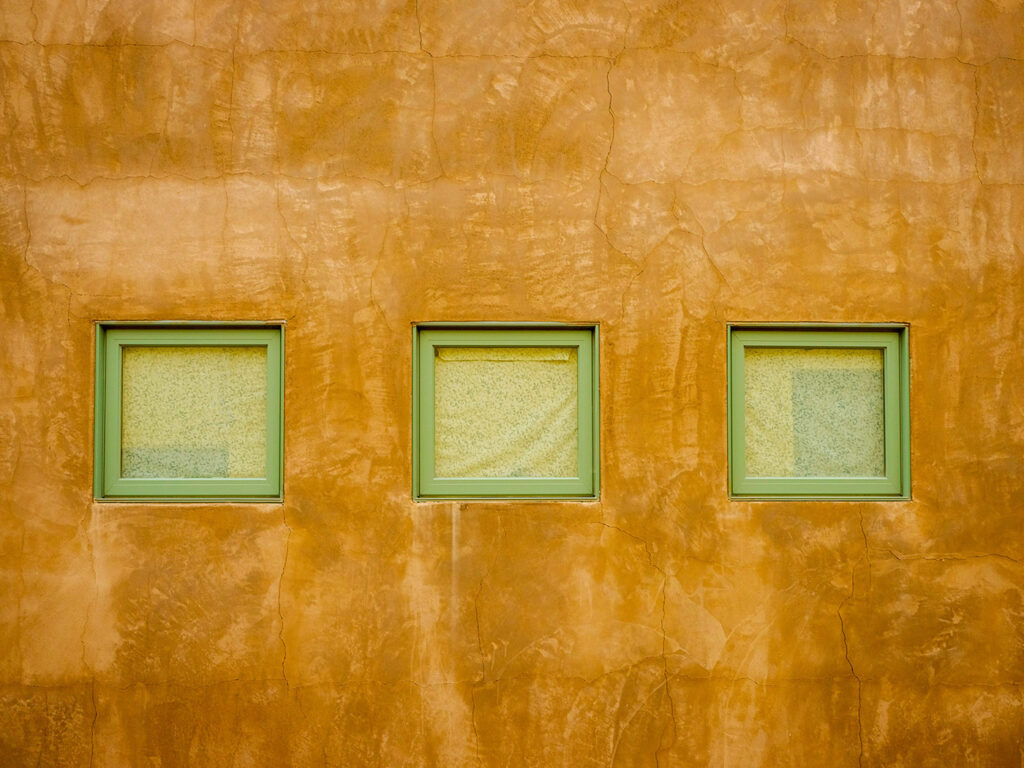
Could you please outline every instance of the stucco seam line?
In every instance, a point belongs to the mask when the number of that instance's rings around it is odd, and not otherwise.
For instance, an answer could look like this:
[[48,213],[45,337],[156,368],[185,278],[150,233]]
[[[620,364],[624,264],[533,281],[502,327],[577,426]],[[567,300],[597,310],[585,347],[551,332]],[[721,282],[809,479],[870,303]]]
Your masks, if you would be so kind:
[[55,279],[49,276],[29,259],[32,242],[32,232],[28,210],[28,202],[29,192],[27,187],[23,187],[23,202],[22,213],[25,230],[25,243],[21,253],[23,263],[28,270],[35,272],[47,283],[52,286],[59,286],[66,291],[66,323],[70,328],[72,320],[72,298],[77,295],[68,284]]
[[439,172],[439,178],[446,178],[447,174],[444,164],[443,158],[437,138],[437,74],[436,63],[432,55],[430,59],[431,83],[431,113],[430,134],[431,142],[438,166]]
[[[635,47],[625,48],[614,54],[600,54],[596,53],[578,54],[554,53],[543,51],[525,54],[508,52],[435,52],[425,47],[399,48],[349,49],[272,47],[248,47],[243,44],[237,44],[238,56],[253,58],[268,55],[316,55],[336,57],[353,57],[398,56],[435,59],[526,62],[539,59],[585,61],[613,61],[623,53],[665,50],[657,47]],[[150,49],[186,48],[213,53],[234,54],[234,47],[223,47],[198,44],[176,38],[161,42],[118,42],[106,43],[83,41],[42,42],[34,39],[29,41],[9,39],[0,39],[0,45],[41,48],[67,49],[71,48],[116,50],[129,48]],[[688,52],[671,51],[672,55],[696,56]]]
[[228,53],[228,49],[220,49],[215,47],[199,46],[176,38],[158,43],[129,42],[104,43],[80,41],[72,42],[42,42],[34,39],[29,41],[6,39],[0,39],[0,45],[7,45],[24,47],[49,48],[75,48],[118,49],[130,48],[151,49],[162,49],[173,47],[195,48],[213,52]]
[[478,652],[480,656],[480,675],[479,684],[484,684],[487,682],[486,667],[486,658],[483,645],[481,628],[480,624],[479,603],[483,588],[484,579],[481,578],[474,596],[474,600],[473,604],[474,610],[475,626],[478,648]]
[[420,0],[414,0],[414,11],[416,19],[416,27],[419,50],[429,55],[433,55],[424,47],[423,38],[423,28],[420,7]]
[[[405,678],[390,681],[365,678],[349,681],[322,680],[290,685],[287,690],[293,693],[325,688],[346,690],[369,686],[385,689],[408,686],[420,689],[434,689],[460,687],[479,689],[497,684],[540,680],[549,681],[575,681],[591,687],[612,676],[622,674],[642,664],[661,662],[661,655],[646,657],[618,666],[592,678],[579,675],[556,675],[546,671],[505,675],[495,678],[482,685],[475,679],[466,679],[423,682]],[[675,681],[716,685],[747,684],[766,689],[782,689],[790,686],[836,684],[849,680],[850,675],[780,678],[773,680],[760,680],[740,675],[700,675],[673,673],[670,678]],[[126,685],[114,685],[97,680],[96,685],[98,693],[104,690],[122,692],[138,689],[196,691],[235,685],[241,687],[251,686],[284,685],[280,678],[246,678],[237,677],[202,683],[193,681],[133,682]],[[949,682],[895,682],[883,676],[861,678],[864,684],[888,683],[904,689],[924,691],[942,689],[966,691],[973,690],[995,691],[1024,689],[1024,679],[990,683],[980,682],[953,683]],[[67,684],[44,685],[19,683],[4,686],[9,689],[21,689],[37,691],[61,691],[69,689]]]
[[[707,232],[699,218],[690,206],[679,198],[678,184],[672,184],[672,202],[675,219],[682,231],[692,235],[697,234],[685,226],[676,212],[685,207],[691,214],[694,222],[700,230],[699,237],[701,248],[709,264],[718,277],[731,292],[732,287],[727,278],[711,255],[706,244]],[[666,236],[655,248],[666,242],[671,234],[671,230]]]
[[[660,766],[659,754],[664,750],[670,750],[678,742],[678,731],[676,721],[676,710],[674,700],[672,696],[667,654],[667,631],[666,627],[667,607],[667,593],[668,581],[666,576],[662,581],[662,605],[661,628],[662,642],[661,657],[666,697],[668,701],[672,735],[671,742],[666,746],[662,746],[664,731],[659,738],[659,744],[654,753],[656,766]],[[652,567],[657,567],[651,562]]]
[[98,710],[96,690],[96,680],[94,675],[91,683],[90,690],[91,699],[93,711],[93,717],[90,725],[89,744],[89,764],[90,768],[94,765],[95,756],[96,734],[98,718]]
[[[436,59],[453,59],[527,61],[538,59],[567,60],[614,61],[627,54],[650,52],[689,57],[700,63],[717,67],[726,66],[720,62],[688,51],[667,50],[661,46],[624,46],[613,54],[600,54],[592,53],[581,55],[548,52],[544,51],[526,54],[507,52],[453,52],[437,53],[425,47],[402,49],[383,48],[361,50],[347,49],[268,47],[239,47],[239,55],[250,57],[285,54],[292,55],[318,54],[322,55],[359,57],[372,56],[424,56]],[[120,49],[127,48],[160,49],[180,47],[226,54],[232,53],[232,48],[198,44],[176,38],[161,42],[119,42],[105,43],[82,41],[67,42],[30,40],[0,39],[0,44],[23,47]],[[977,61],[961,59],[958,55],[940,56],[919,56],[869,52],[834,55],[828,55],[787,32],[782,42],[803,48],[814,55],[830,61],[866,58],[882,58],[896,61],[955,62],[972,67],[981,67],[1002,61],[1023,62],[1024,58],[1006,55],[994,56]]]
[[287,647],[284,635],[284,619],[282,607],[282,599],[283,585],[290,547],[290,541],[294,530],[287,524],[287,512],[282,505],[282,523],[288,532],[286,537],[282,567],[281,573],[278,582],[277,607],[280,622],[278,636],[282,648],[281,673],[286,688],[290,688],[286,670],[287,654]]
[[955,561],[964,561],[993,558],[1001,559],[1018,564],[1024,564],[1024,560],[1001,553],[973,553],[969,554],[957,553],[901,553],[891,549],[886,549],[885,551],[893,559],[904,562],[923,561],[936,561],[940,562]]
[[622,528],[603,521],[588,521],[588,525],[598,525],[618,532],[634,540],[643,544],[649,565],[660,574],[663,578],[667,579],[669,574],[654,562],[653,555],[647,540]]
[[[638,666],[660,664],[663,658],[660,653],[631,660],[593,677],[574,674],[557,675],[546,671],[497,675],[482,685],[478,679],[424,682],[405,678],[393,681],[360,680],[349,683],[312,683],[294,686],[293,690],[308,689],[326,685],[332,687],[347,688],[365,683],[385,688],[408,685],[423,689],[459,686],[478,688],[497,684],[538,680],[551,681],[573,681],[582,683],[586,687],[591,687],[608,678],[626,673]],[[787,687],[805,685],[835,685],[849,682],[851,674],[799,677],[784,677],[760,680],[743,675],[713,674],[697,675],[677,672],[669,675],[670,679],[678,682],[716,684],[748,684],[765,689],[782,689]],[[934,689],[969,690],[976,689],[983,690],[1024,689],[1024,679],[989,683],[981,682],[954,683],[937,681],[928,683],[898,682],[897,687],[925,691]],[[859,684],[892,683],[891,679],[884,676],[854,676]],[[266,681],[255,680],[242,682],[281,682],[273,679]],[[672,656],[683,652],[665,654]],[[159,684],[148,684],[149,688]]]
[[960,6],[960,0],[954,0],[954,7],[957,15],[959,35],[958,36],[958,43],[957,45],[958,57],[964,46],[964,23],[962,10]]
[[871,551],[864,521],[864,507],[860,506],[858,512],[859,526],[861,531],[864,548],[864,559],[867,570],[868,581],[867,588],[870,594],[872,584]]
[[[280,179],[306,183],[363,182],[374,185],[384,190],[397,191],[428,186],[442,180],[459,181],[474,180],[478,177],[469,175],[443,176],[439,174],[418,180],[388,180],[350,173],[300,175],[281,171],[224,170],[204,175],[195,176],[181,173],[133,174],[118,176],[99,174],[89,176],[83,181],[67,173],[40,175],[31,175],[23,172],[0,174],[0,179],[37,185],[64,180],[84,190],[94,183],[113,182],[137,182],[147,180],[165,181],[176,180],[195,183],[219,181],[224,178],[269,180]],[[941,188],[947,188],[974,184],[993,189],[1005,188],[1014,189],[1022,187],[1019,182],[979,181],[975,174],[949,180],[910,178],[901,176],[881,177],[826,171],[801,174],[799,178],[821,176],[841,181],[849,180],[874,184],[894,184]],[[649,184],[665,185],[669,184],[698,189],[709,185],[720,184],[784,183],[787,177],[785,172],[761,174],[747,178],[720,176],[692,181],[679,175],[668,178],[647,178],[625,181],[612,172],[602,169],[593,179],[605,174],[626,186],[633,187]],[[489,179],[510,179],[527,186],[553,180],[547,177],[527,178],[515,174],[494,172],[487,174]]]
[[[610,677],[622,674],[640,665],[661,662],[662,656],[658,654],[637,659],[590,678],[580,675],[556,675],[546,671],[496,676],[482,685],[477,678],[451,680],[419,681],[408,678],[381,680],[369,678],[347,681],[322,680],[285,685],[280,677],[232,677],[205,682],[174,680],[155,682],[134,681],[120,686],[91,677],[84,683],[90,686],[95,685],[97,700],[102,691],[126,692],[139,689],[152,690],[190,691],[203,690],[233,686],[242,687],[278,685],[293,693],[327,688],[345,690],[369,686],[385,689],[407,686],[422,689],[462,687],[477,689],[495,684],[538,680],[553,681],[577,681],[589,688]],[[672,673],[669,679],[680,682],[720,685],[747,684],[766,689],[782,689],[790,686],[836,684],[849,680],[850,675],[829,675],[818,677],[788,677],[769,680],[760,680],[742,675],[697,675],[682,673]],[[924,691],[942,689],[969,691],[974,690],[998,691],[1012,689],[1024,692],[1024,679],[995,682],[897,682],[895,687]],[[62,683],[46,684],[24,682],[7,684],[4,688],[43,692],[64,691],[76,686]],[[863,684],[893,683],[889,678],[868,676],[860,679]]]
[[984,185],[985,183],[980,170],[977,143],[978,132],[981,116],[981,97],[980,90],[979,69],[976,67],[973,73],[974,97],[973,107],[974,109],[974,117],[971,136],[971,148],[974,165],[975,174],[979,183]]
[[91,675],[93,690],[95,687],[96,672],[89,664],[87,658],[87,639],[92,613],[99,600],[99,586],[96,565],[95,547],[89,532],[89,525],[91,521],[91,507],[90,505],[79,525],[79,530],[84,539],[88,552],[92,584],[93,588],[91,597],[86,605],[79,639],[81,652],[80,660],[83,668]]
[[[391,227],[390,218],[384,228],[374,265],[368,276],[368,290],[367,295],[370,305],[376,312],[385,326],[389,331],[393,331],[388,315],[378,298],[376,282],[378,273],[383,266]],[[309,259],[306,257],[303,279],[305,285],[305,273],[309,267]]]
[[[281,179],[305,183],[312,182],[324,183],[354,181],[372,184],[384,190],[397,191],[429,185],[445,178],[458,181],[476,179],[474,175],[443,177],[439,174],[426,178],[409,181],[400,179],[386,182],[378,178],[345,172],[327,175],[323,174],[300,175],[279,171],[222,170],[202,175],[192,175],[172,172],[164,173],[129,174],[118,176],[99,174],[89,176],[83,181],[67,173],[40,175],[32,175],[23,172],[0,174],[0,179],[29,184],[38,185],[60,181],[66,181],[84,190],[94,183],[113,182],[137,182],[146,180],[165,181],[174,180],[193,183],[215,182],[227,178],[268,180]],[[546,177],[531,179],[508,173],[490,173],[487,177],[509,179],[528,185],[552,180]],[[1020,186],[1013,183],[1006,186]]]
[[849,654],[849,644],[842,612],[846,604],[854,597],[856,586],[855,565],[851,571],[851,587],[850,594],[842,600],[837,609],[837,615],[839,620],[844,650],[844,655],[852,676],[857,682],[857,732],[859,745],[858,766],[863,766],[864,746],[862,712],[862,681],[856,672]]
[[829,61],[837,61],[868,58],[886,59],[899,62],[906,61],[937,62],[956,62],[969,67],[983,67],[999,61],[1024,61],[1022,58],[1003,55],[990,57],[980,61],[964,60],[957,55],[939,56],[919,56],[869,52],[833,55],[829,55],[821,51],[791,34],[787,34],[783,42],[795,45],[806,50],[815,55]]
[[469,689],[471,710],[470,711],[471,725],[473,733],[474,745],[474,756],[478,765],[483,765],[481,753],[481,748],[480,737],[476,717],[476,708],[475,685]]
[[[654,754],[656,765],[660,765],[659,755],[663,750],[672,748],[678,739],[678,734],[675,705],[671,690],[671,677],[668,666],[667,643],[667,601],[668,575],[664,569],[655,563],[653,553],[647,540],[617,526],[601,521],[590,521],[590,525],[598,525],[618,532],[642,544],[647,557],[648,565],[662,576],[661,587],[661,610],[660,630],[662,643],[661,647],[660,660],[663,670],[663,683],[669,706],[669,712],[671,720],[672,739],[667,746],[663,746],[663,733]],[[644,661],[643,660],[627,665],[627,668]]]
[[[19,678],[24,678],[25,674],[22,647],[22,640],[25,635],[23,628],[23,614],[22,607],[26,592],[25,572],[26,530],[27,526],[24,520],[19,520],[21,527],[20,545],[18,556],[18,588],[15,602],[17,611],[15,623],[16,639],[14,643],[14,650],[17,655],[17,669]],[[15,471],[17,471],[21,458],[21,447],[19,439],[15,462]]]

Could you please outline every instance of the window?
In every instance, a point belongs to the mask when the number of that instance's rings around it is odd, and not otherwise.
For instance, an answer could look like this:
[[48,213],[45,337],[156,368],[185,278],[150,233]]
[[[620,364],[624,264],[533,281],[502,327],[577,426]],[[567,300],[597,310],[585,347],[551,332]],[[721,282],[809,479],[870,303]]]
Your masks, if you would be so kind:
[[597,328],[593,326],[416,326],[414,338],[413,479],[416,498],[595,498],[599,488]]
[[908,498],[909,492],[909,361],[906,326],[731,327],[729,331],[728,380],[730,487],[732,496],[814,498]]
[[101,499],[180,499],[279,498],[282,490],[283,340],[280,326],[100,325],[97,330],[94,496]]

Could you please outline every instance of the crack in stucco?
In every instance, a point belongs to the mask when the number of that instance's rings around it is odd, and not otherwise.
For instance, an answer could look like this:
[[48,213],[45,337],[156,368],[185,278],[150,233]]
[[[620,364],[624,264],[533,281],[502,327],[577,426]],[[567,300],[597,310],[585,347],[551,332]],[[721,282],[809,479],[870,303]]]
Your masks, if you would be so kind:
[[[705,227],[691,207],[680,200],[677,187],[674,185],[672,189],[673,196],[672,200],[673,212],[678,211],[685,207],[690,213],[700,231],[698,237],[702,251],[708,263],[721,281],[731,291],[732,287],[724,273],[711,255],[706,243],[707,233]],[[678,213],[675,213],[675,218],[678,225],[682,226],[683,231],[693,233],[680,220]]]
[[613,245],[609,232],[601,224],[599,220],[602,202],[606,188],[604,180],[604,174],[622,184],[622,180],[611,171],[609,167],[616,138],[616,117],[613,104],[613,91],[611,81],[612,72],[618,62],[619,54],[608,60],[608,68],[605,74],[605,83],[608,102],[608,112],[610,119],[610,125],[608,145],[601,170],[598,176],[598,187],[594,210],[593,222],[594,226],[604,239],[606,245],[611,252],[622,256],[630,262],[636,269],[628,281],[621,294],[618,321],[621,322],[625,316],[627,299],[634,282],[642,275],[646,268],[646,253],[640,262]]
[[437,66],[435,58],[431,54],[427,53],[430,58],[431,87],[431,117],[430,132],[431,142],[438,166],[439,175],[430,180],[442,179],[447,177],[447,173],[436,134],[437,122]]
[[26,590],[25,573],[25,557],[26,525],[22,519],[21,524],[20,549],[18,563],[18,589],[16,599],[16,629],[17,633],[15,646],[17,651],[17,670],[19,679],[24,679],[24,665],[22,649],[23,628],[22,604]]
[[928,56],[900,55],[891,53],[863,52],[833,55],[827,54],[810,44],[792,35],[788,35],[784,42],[804,49],[828,61],[836,61],[869,58],[885,59],[895,62],[910,61],[933,62],[950,62],[954,61],[969,67],[980,67],[999,61],[1024,61],[1024,59],[1017,57],[1001,55],[977,61],[961,59],[959,55],[939,56]]
[[95,755],[96,735],[96,731],[98,719],[98,706],[96,692],[96,680],[94,675],[91,682],[91,688],[90,692],[93,710],[93,715],[90,727],[89,744],[89,764],[90,768],[94,765]]
[[479,602],[483,587],[483,579],[481,579],[474,597],[474,615],[478,652],[480,656],[480,678],[479,683],[486,683],[486,660],[482,639],[479,610]]
[[480,737],[476,719],[476,707],[475,688],[470,686],[470,700],[471,706],[470,717],[473,734],[475,759],[478,765],[483,764],[481,753],[481,748]]
[[[594,525],[598,525],[618,532],[643,545],[648,565],[661,575],[661,615],[660,620],[661,652],[659,657],[663,672],[663,684],[669,709],[670,725],[672,736],[668,745],[664,745],[664,730],[654,753],[655,765],[660,766],[660,753],[671,749],[678,740],[675,703],[671,689],[671,676],[668,664],[667,639],[667,597],[669,574],[654,561],[654,555],[648,540],[618,526],[602,521],[590,521]],[[630,668],[643,661],[629,663],[626,667]]]
[[369,276],[369,297],[372,305],[381,318],[385,325],[389,330],[393,330],[389,321],[388,316],[377,296],[376,287],[376,279],[378,272],[383,266],[388,237],[390,230],[390,221],[385,226],[381,241],[381,245],[378,251],[375,264]]
[[414,11],[416,19],[417,35],[419,50],[424,53],[431,55],[424,47],[423,42],[422,20],[420,6],[420,0],[414,0]]
[[281,572],[278,580],[277,605],[279,624],[278,639],[282,648],[281,673],[286,688],[290,688],[286,667],[288,654],[286,642],[284,636],[284,617],[282,607],[282,598],[283,586],[290,548],[290,543],[293,531],[292,527],[288,524],[286,511],[282,507],[282,524],[288,531],[285,542],[284,554]]
[[867,590],[870,595],[872,587],[872,577],[871,552],[868,538],[864,521],[864,516],[863,507],[859,507],[858,513],[860,530],[862,537],[864,548],[864,561],[866,565],[867,575]]
[[1017,564],[1024,564],[1023,560],[1001,553],[974,553],[970,554],[956,553],[901,553],[891,549],[884,550],[894,559],[902,562],[925,561],[936,561],[940,562],[951,561],[965,561],[992,558],[1002,559]]
[[977,148],[977,139],[980,125],[981,115],[981,101],[979,75],[980,71],[980,67],[975,67],[973,71],[974,95],[974,100],[973,104],[974,112],[974,118],[971,136],[971,148],[974,164],[974,170],[979,184],[986,185],[980,170],[978,151]]
[[80,530],[87,547],[93,587],[92,597],[86,606],[81,634],[79,638],[81,653],[80,659],[82,666],[91,676],[95,686],[95,672],[87,661],[87,640],[92,612],[99,600],[99,586],[94,545],[88,531],[88,524],[91,514],[87,512],[86,517],[80,524]]
[[664,732],[659,740],[659,744],[655,751],[655,760],[656,766],[661,766],[659,754],[664,750],[670,750],[675,744],[678,739],[678,733],[677,729],[675,703],[672,695],[667,655],[667,631],[666,627],[668,582],[666,576],[662,584],[662,609],[661,624],[662,646],[661,659],[663,667],[664,684],[669,707],[669,712],[672,735],[672,739],[667,746],[663,746]]
[[959,34],[957,46],[958,58],[964,47],[964,35],[963,16],[959,0],[954,0],[954,8],[957,13]]
[[[413,181],[398,179],[388,181],[352,173],[322,174],[305,175],[285,172],[233,171],[226,171],[204,175],[194,175],[178,173],[128,174],[121,175],[95,174],[81,180],[64,173],[40,175],[36,176],[21,172],[6,175],[7,180],[38,185],[62,181],[74,184],[83,192],[95,184],[146,181],[178,181],[195,183],[218,182],[226,178],[266,180],[280,179],[303,182],[357,181],[375,185],[383,190],[400,191],[428,186],[444,180],[440,175]],[[902,175],[876,176],[830,170],[825,175],[832,179],[894,184],[913,184],[923,189],[934,188],[948,188],[967,183],[977,183],[976,174],[950,180],[924,180]],[[746,179],[724,175],[704,178],[693,183],[677,179],[674,183],[699,189],[711,185],[723,183],[784,182],[783,176],[766,174]],[[1014,182],[984,181],[983,186],[994,189],[1003,188],[1011,190],[1020,185]],[[522,178],[514,174],[494,172],[489,175],[494,178],[523,182]],[[905,130],[904,133],[925,135],[941,138],[953,138],[954,134],[939,134],[932,132]],[[673,183],[648,178],[629,185]],[[602,168],[601,173],[626,185],[617,175]]]
[[616,117],[613,106],[613,95],[611,81],[611,77],[612,71],[617,63],[617,59],[610,59],[608,62],[608,68],[605,74],[605,82],[608,101],[608,111],[610,119],[609,141],[602,168],[603,172],[608,174],[614,178],[616,178],[609,168],[610,161],[616,137]]
[[857,732],[859,745],[858,766],[863,766],[864,750],[864,742],[862,712],[863,701],[862,696],[862,681],[855,669],[849,653],[849,643],[842,611],[846,604],[853,599],[856,588],[855,566],[851,573],[851,587],[849,595],[844,598],[837,609],[837,615],[839,619],[845,659],[850,669],[850,673],[857,683]]
[[73,297],[76,295],[69,285],[49,276],[31,261],[29,257],[33,237],[28,208],[28,187],[22,186],[22,213],[25,230],[25,242],[21,253],[23,262],[28,270],[35,272],[45,282],[54,286],[59,286],[66,291],[66,325],[71,326],[72,313],[71,309]]
[[645,553],[647,557],[648,564],[664,578],[667,579],[669,575],[666,571],[655,563],[653,553],[647,540],[622,528],[603,521],[590,521],[590,525],[599,525],[618,532],[640,543],[644,546]]
[[[242,50],[245,55],[264,55],[268,54],[301,55],[315,54],[343,57],[404,56],[416,57],[421,55],[435,59],[457,59],[490,61],[497,60],[523,62],[541,59],[573,61],[596,60],[615,62],[623,55],[653,51],[665,51],[664,46],[626,46],[612,54],[589,53],[584,55],[545,52],[530,54],[519,54],[507,52],[485,53],[435,53],[424,47],[405,49],[398,48],[354,49],[263,47]],[[181,47],[214,53],[231,54],[235,46],[227,47],[193,44],[185,40],[174,38],[163,42],[116,42],[104,43],[88,41],[66,42],[47,42],[0,39],[0,45],[41,48],[45,49],[82,48],[115,50],[124,48],[157,49]],[[829,61],[865,58],[883,58],[895,61],[955,61],[967,66],[976,67],[1003,61],[1022,62],[1024,58],[1002,54],[975,61],[962,58],[958,55],[938,56],[924,56],[867,51],[847,54],[829,55],[790,33],[786,33],[782,43],[802,48]],[[674,54],[683,54],[702,64],[718,67],[725,66],[714,59],[702,57],[697,52],[670,50]]]
[[[620,300],[620,309],[618,318],[618,322],[621,323],[625,315],[627,298],[634,283],[644,272],[646,268],[646,263],[642,264],[637,264],[638,268],[636,272],[631,275],[629,280],[623,290]],[[636,264],[635,260],[633,263]]]

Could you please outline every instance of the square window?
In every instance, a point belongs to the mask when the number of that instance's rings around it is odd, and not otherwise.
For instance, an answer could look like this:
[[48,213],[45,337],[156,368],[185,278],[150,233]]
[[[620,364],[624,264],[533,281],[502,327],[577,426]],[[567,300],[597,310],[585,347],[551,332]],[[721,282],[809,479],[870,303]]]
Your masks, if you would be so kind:
[[100,499],[184,499],[277,498],[281,496],[283,387],[282,329],[276,326],[220,327],[99,325],[97,331],[95,454],[94,496]]
[[730,494],[740,497],[847,498],[909,498],[909,359],[906,326],[816,327],[731,327],[729,332],[728,379]]
[[415,328],[413,433],[414,437],[414,496],[418,498],[595,498],[598,490],[598,373],[596,327],[555,326],[551,327],[419,326]]

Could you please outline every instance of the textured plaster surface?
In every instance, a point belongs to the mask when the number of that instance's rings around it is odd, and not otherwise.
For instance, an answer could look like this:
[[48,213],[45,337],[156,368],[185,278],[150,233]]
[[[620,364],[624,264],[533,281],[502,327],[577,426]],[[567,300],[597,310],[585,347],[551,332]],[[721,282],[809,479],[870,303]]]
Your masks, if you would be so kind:
[[[1019,766],[1024,752],[1024,170],[1024,5],[1019,1],[814,0],[446,2],[257,2],[253,0],[8,0],[0,5],[0,475],[0,765],[29,766]],[[285,320],[284,504],[96,504],[91,497],[94,320]],[[600,322],[602,498],[592,503],[412,503],[410,437],[412,322],[461,320]],[[905,322],[910,323],[912,500],[868,503],[731,502],[726,493],[726,322]]]

